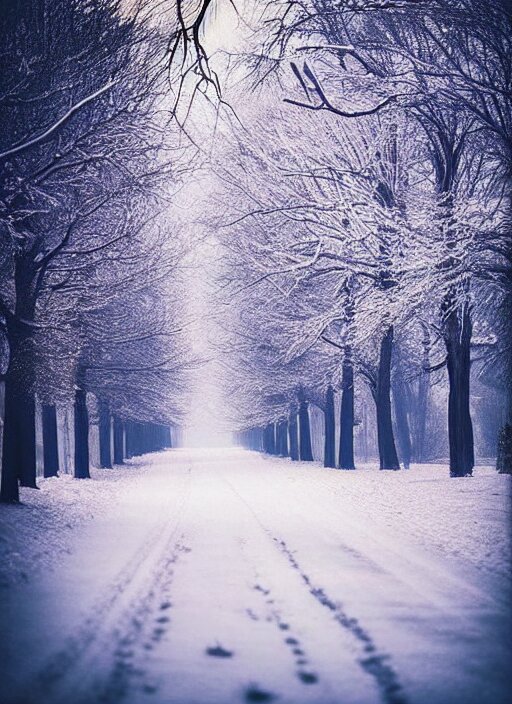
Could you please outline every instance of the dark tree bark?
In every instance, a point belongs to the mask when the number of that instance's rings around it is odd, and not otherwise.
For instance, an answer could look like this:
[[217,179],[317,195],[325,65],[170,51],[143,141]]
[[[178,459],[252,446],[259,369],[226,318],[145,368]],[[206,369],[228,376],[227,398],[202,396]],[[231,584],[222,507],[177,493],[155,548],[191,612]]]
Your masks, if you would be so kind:
[[100,468],[112,468],[111,445],[111,416],[108,402],[104,400],[100,400],[98,405],[99,419],[99,439],[100,461]]
[[396,371],[393,381],[393,397],[396,427],[396,432],[399,452],[399,456],[405,469],[410,469],[412,450],[409,417],[408,391],[405,380],[399,354],[396,366]]
[[157,452],[162,449],[162,445],[160,435],[160,428],[157,424],[153,423],[145,423],[144,426],[145,436],[146,440],[145,445],[145,451],[150,453],[153,452]]
[[113,420],[113,436],[114,464],[124,464],[124,425],[121,419],[116,415],[114,415]]
[[324,416],[324,425],[325,429],[324,438],[324,467],[332,468],[336,468],[335,449],[335,419],[334,392],[332,386],[329,385],[326,392]]
[[472,327],[469,307],[466,303],[461,310],[454,310],[450,307],[444,321],[444,336],[447,353],[447,363],[449,382],[448,422],[450,457],[450,476],[455,477],[471,476],[474,465],[474,448],[473,431],[470,410],[470,350]]
[[156,451],[160,451],[164,448],[163,437],[163,430],[162,426],[153,423],[153,427],[154,449]]
[[2,469],[2,480],[0,498],[2,502],[15,503],[19,501],[18,481],[24,486],[36,488],[35,405],[33,394],[25,391],[16,383],[15,375],[8,371],[5,380],[5,404],[3,438]]
[[400,469],[393,433],[391,405],[391,366],[393,342],[393,329],[391,325],[381,341],[379,363],[375,395],[377,418],[378,445],[381,470],[396,470]]
[[159,426],[160,449],[161,450],[162,450],[166,449],[167,445],[166,439],[167,435],[167,429],[165,425],[163,425]]
[[256,431],[256,445],[255,449],[259,451],[263,451],[263,436],[264,432],[262,428],[257,428]]
[[308,402],[302,400],[299,405],[299,453],[301,461],[313,461],[312,447],[311,443],[310,422],[309,417]]
[[89,465],[89,421],[87,405],[87,394],[85,389],[79,386],[75,391],[74,414],[74,437],[75,441],[74,464],[74,477],[81,479],[90,478]]
[[274,423],[270,423],[265,427],[264,434],[264,450],[267,454],[276,455],[275,430]]
[[276,430],[276,434],[277,454],[282,457],[288,457],[288,424],[287,420],[281,420],[277,423]]
[[36,453],[35,430],[35,399],[32,393],[21,394],[20,403],[18,409],[21,413],[22,421],[24,426],[21,433],[21,441],[22,445],[20,454],[21,464],[19,471],[20,485],[26,487],[33,488],[37,488],[36,479]]
[[133,440],[133,450],[134,456],[139,456],[144,453],[143,447],[142,428],[140,422],[134,422],[132,426]]
[[160,442],[158,436],[158,429],[156,425],[152,423],[147,425],[148,448],[149,452],[158,452],[161,448]]
[[340,469],[349,470],[355,469],[353,432],[354,424],[354,380],[353,367],[350,348],[345,353],[342,371],[342,391],[340,413],[340,428],[339,461]]
[[139,446],[138,450],[140,455],[148,453],[152,451],[152,444],[151,431],[150,424],[146,423],[139,423],[138,427],[139,429]]
[[262,438],[262,432],[260,428],[251,428],[247,433],[247,441],[248,449],[255,451],[261,451],[263,447]]
[[496,467],[499,474],[512,474],[512,425],[507,423],[501,429],[499,435],[498,443],[497,462]]
[[395,384],[393,395],[398,445],[400,458],[405,469],[410,469],[411,456],[412,451],[408,416],[407,409],[407,402],[404,389],[400,381]]
[[15,503],[19,501],[18,482],[27,487],[37,488],[36,481],[35,405],[35,401],[32,386],[33,381],[32,342],[29,333],[13,321],[8,324],[8,335],[10,350],[10,360],[5,379],[4,416],[1,489],[0,500],[7,503]]
[[15,312],[5,314],[5,329],[9,347],[9,363],[5,378],[5,395],[1,485],[0,492],[0,501],[10,503],[19,502],[19,494],[18,481],[22,486],[37,488],[36,479],[35,403],[34,390],[33,328],[31,326],[35,316],[35,285],[37,272],[30,252],[27,256],[21,256],[16,260],[14,270]]
[[453,195],[465,133],[449,128],[444,120],[430,120],[431,132],[437,132],[437,142],[432,140],[432,159],[436,175],[437,189],[439,197],[437,217],[441,225],[441,235],[448,251],[448,255],[441,264],[440,268],[450,280],[459,279],[447,292],[441,306],[441,311],[443,322],[443,335],[447,352],[447,365],[449,381],[448,418],[448,430],[450,454],[450,476],[455,477],[471,476],[474,464],[474,454],[473,431],[470,410],[470,347],[472,331],[471,317],[467,297],[470,280],[461,280],[457,270],[460,262],[457,250],[459,246]]
[[299,459],[298,427],[297,411],[295,409],[291,409],[289,416],[288,426],[289,444],[289,454],[292,461],[298,461]]
[[171,427],[169,426],[165,426],[164,439],[164,448],[169,449],[173,447],[172,438],[172,434]]
[[[396,470],[400,468],[394,440],[391,405],[391,367],[394,330],[390,324],[381,340],[375,394],[377,422],[378,445],[381,470]],[[394,183],[397,175],[398,155],[397,133],[396,125],[392,125],[390,144],[387,147],[387,156],[389,163],[385,169],[381,171],[381,178],[376,189],[377,199],[384,207],[391,209],[398,206],[395,196]],[[389,243],[396,236],[396,232],[393,227],[384,224],[377,227],[382,238],[379,247],[379,258],[378,287],[383,291],[391,291],[397,284],[392,253]]]
[[422,463],[426,461],[426,452],[427,422],[428,416],[430,387],[428,374],[424,372],[419,380],[417,398],[414,411],[414,427],[412,452],[412,456],[417,463]]
[[134,442],[133,425],[134,425],[132,421],[126,421],[124,424],[125,432],[126,454],[126,459],[131,459],[136,454],[134,450]]
[[[512,323],[512,233],[509,232],[507,252],[508,268],[508,274],[505,285],[506,289],[501,308],[502,332],[503,345],[505,358],[504,359],[505,413],[505,423],[500,430],[497,451],[497,471],[502,474],[512,474]],[[512,216],[512,204],[509,197],[509,205],[508,209],[509,223]]]
[[423,348],[422,361],[423,368],[418,381],[416,402],[413,407],[413,439],[412,456],[416,462],[421,463],[425,461],[426,441],[426,435],[428,411],[430,387],[430,381],[428,369],[430,368],[430,336],[427,328],[425,328],[422,343]]
[[43,404],[42,409],[42,424],[43,446],[44,477],[49,477],[58,476],[59,470],[59,461],[58,442],[56,406],[53,404]]

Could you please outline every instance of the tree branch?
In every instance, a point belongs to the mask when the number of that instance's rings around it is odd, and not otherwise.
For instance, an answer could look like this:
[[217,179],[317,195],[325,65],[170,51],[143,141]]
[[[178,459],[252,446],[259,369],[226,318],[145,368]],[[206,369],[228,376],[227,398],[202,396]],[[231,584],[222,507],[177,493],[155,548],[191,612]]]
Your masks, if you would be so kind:
[[112,88],[118,81],[109,81],[106,85],[92,94],[81,100],[73,106],[60,118],[51,126],[39,135],[17,145],[12,147],[4,152],[0,153],[0,159],[5,159],[29,148],[41,142],[48,137],[54,132],[72,116],[84,106]]

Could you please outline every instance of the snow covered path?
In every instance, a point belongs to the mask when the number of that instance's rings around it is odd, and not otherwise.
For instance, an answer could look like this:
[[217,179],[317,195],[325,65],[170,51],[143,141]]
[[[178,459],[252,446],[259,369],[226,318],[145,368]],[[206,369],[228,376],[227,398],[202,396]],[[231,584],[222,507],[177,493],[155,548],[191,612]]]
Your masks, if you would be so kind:
[[[5,704],[94,704],[98,702],[136,704],[226,704],[273,701],[289,704],[487,704],[505,704],[510,692],[510,592],[505,572],[508,547],[504,544],[500,559],[486,571],[477,560],[454,555],[441,540],[452,521],[468,520],[466,514],[443,515],[423,530],[418,494],[430,500],[477,488],[484,501],[497,494],[497,504],[483,509],[493,519],[477,525],[481,543],[508,540],[508,514],[504,513],[509,478],[492,476],[446,484],[442,476],[403,474],[342,473],[265,457],[239,450],[175,451],[151,457],[152,466],[139,481],[119,482],[114,505],[71,533],[69,554],[62,554],[56,566],[1,591],[2,645],[0,676]],[[479,520],[476,493],[461,498]],[[390,504],[398,494],[403,505],[401,517]],[[470,537],[475,526],[466,525]]]

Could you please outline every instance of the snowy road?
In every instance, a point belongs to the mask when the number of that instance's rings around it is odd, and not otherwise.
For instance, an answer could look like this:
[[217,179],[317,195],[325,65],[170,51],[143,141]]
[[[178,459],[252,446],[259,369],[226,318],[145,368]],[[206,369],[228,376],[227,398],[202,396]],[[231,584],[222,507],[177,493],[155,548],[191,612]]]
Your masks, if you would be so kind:
[[483,572],[467,562],[450,557],[418,540],[422,526],[411,526],[410,533],[368,512],[366,504],[354,500],[353,484],[339,480],[340,474],[236,450],[180,451],[159,454],[142,482],[127,482],[112,510],[89,522],[74,536],[70,551],[52,571],[0,593],[3,618],[0,676],[5,704],[93,704],[97,702],[136,704],[227,704],[274,701],[286,704],[487,704],[505,704],[509,695],[510,600],[504,575]]

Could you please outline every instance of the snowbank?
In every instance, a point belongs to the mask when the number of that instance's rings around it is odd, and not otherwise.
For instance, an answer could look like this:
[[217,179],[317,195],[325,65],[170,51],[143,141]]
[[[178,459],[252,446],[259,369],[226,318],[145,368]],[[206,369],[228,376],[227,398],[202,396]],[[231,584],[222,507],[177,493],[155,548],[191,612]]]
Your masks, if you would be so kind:
[[21,487],[20,494],[21,505],[0,505],[0,588],[21,581],[26,581],[40,572],[52,568],[64,554],[68,553],[73,534],[80,526],[94,518],[106,514],[120,500],[125,486],[143,482],[151,466],[146,460],[144,464],[134,460],[112,469],[91,469],[91,480],[77,480],[67,473],[57,478],[38,478],[39,491]]
[[[360,513],[370,525],[405,536],[433,550],[438,549],[447,555],[466,560],[481,569],[509,575],[511,562],[511,495],[512,477],[498,474],[493,467],[476,467],[472,478],[449,478],[446,465],[417,465],[408,470],[380,472],[376,465],[362,465],[355,471],[328,470],[318,467],[319,481],[339,498],[340,508]],[[309,464],[300,463],[302,472],[314,471]]]

